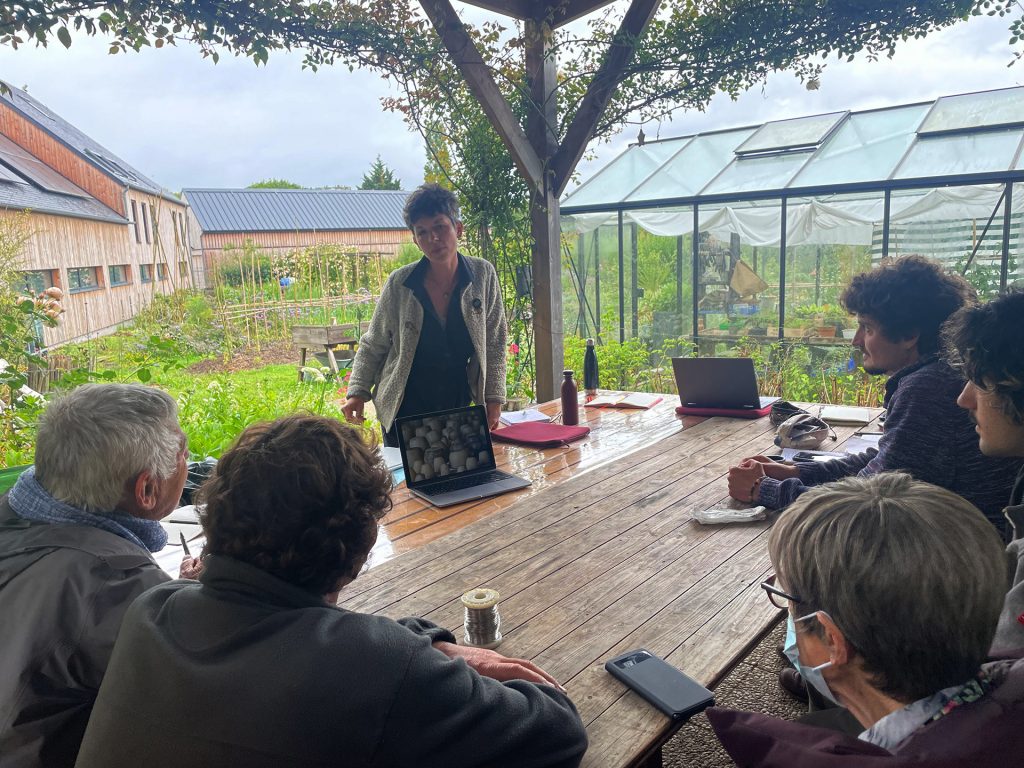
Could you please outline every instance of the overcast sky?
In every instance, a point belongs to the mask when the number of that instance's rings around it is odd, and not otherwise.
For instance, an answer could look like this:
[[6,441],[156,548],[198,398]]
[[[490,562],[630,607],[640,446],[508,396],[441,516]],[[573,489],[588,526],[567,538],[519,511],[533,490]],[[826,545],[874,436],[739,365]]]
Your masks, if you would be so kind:
[[[109,56],[107,41],[77,37],[69,51],[55,41],[47,48],[0,49],[0,77],[16,87],[27,85],[30,94],[172,192],[185,187],[240,187],[268,177],[285,178],[305,186],[357,185],[378,153],[410,190],[423,179],[424,151],[420,137],[408,129],[399,115],[382,111],[378,99],[389,94],[382,80],[374,74],[339,67],[303,72],[299,55],[271,54],[269,65],[257,68],[248,60],[224,58],[215,66],[189,46]],[[644,126],[648,138],[666,137],[843,109],[863,109],[931,99],[941,95],[1019,85],[1024,77],[1024,63],[1007,68],[1011,59],[1006,20],[979,17],[922,40],[905,43],[892,61],[829,62],[818,91],[808,91],[791,75],[780,74],[735,101],[718,96],[704,113],[678,113],[672,122]],[[635,125],[611,142],[594,147],[579,169],[582,181],[635,140]]]

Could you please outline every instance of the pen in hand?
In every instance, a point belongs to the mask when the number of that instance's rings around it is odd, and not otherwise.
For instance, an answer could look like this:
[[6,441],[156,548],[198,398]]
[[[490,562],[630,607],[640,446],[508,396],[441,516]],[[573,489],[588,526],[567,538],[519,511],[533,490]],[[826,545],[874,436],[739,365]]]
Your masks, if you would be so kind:
[[182,548],[184,553],[186,557],[191,557],[191,553],[188,546],[185,538],[183,532],[179,531],[179,535]]

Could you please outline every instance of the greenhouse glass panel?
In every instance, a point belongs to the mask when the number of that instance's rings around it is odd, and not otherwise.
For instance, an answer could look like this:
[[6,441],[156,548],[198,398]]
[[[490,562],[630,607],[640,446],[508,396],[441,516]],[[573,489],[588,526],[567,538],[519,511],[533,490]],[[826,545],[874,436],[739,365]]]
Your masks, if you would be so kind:
[[579,206],[619,202],[652,174],[669,158],[685,146],[691,139],[682,139],[631,146],[620,156],[602,170],[588,182],[577,189],[563,201],[563,205]]
[[900,109],[882,110],[852,115],[813,157],[790,184],[790,188],[829,185],[888,179],[893,170],[915,138],[915,130],[928,109],[928,105],[917,105]]
[[738,130],[697,136],[678,154],[673,157],[656,173],[625,199],[630,201],[645,200],[654,200],[695,195],[733,160],[735,148],[752,134],[753,129]]
[[880,254],[884,211],[884,194],[879,191],[865,194],[790,199],[787,208],[787,226],[785,324],[787,335],[801,337],[821,346],[848,345],[856,329],[855,323],[840,305],[840,297],[854,276],[871,269],[873,252]]
[[1024,288],[1024,184],[1013,184],[1013,202],[1010,220],[1010,231],[1007,270],[1007,285],[1013,287]]
[[915,254],[926,256],[965,276],[984,298],[998,294],[1002,258],[1004,186],[1000,184],[928,189],[892,194],[889,242],[889,255],[894,257]]
[[[562,240],[568,247],[570,259],[563,259],[563,321],[566,336],[593,337],[618,341],[620,322],[619,307],[619,276],[618,227],[616,218],[610,223],[580,234],[564,233]],[[624,233],[625,265],[628,271],[630,239],[628,230]],[[628,317],[629,305],[627,301],[625,327],[629,327]],[[627,287],[631,282],[627,271],[624,276]]]
[[943,97],[938,99],[933,109],[919,130],[921,134],[972,129],[984,127],[1024,123],[1024,88],[1018,87],[985,92]]
[[737,155],[795,148],[817,146],[848,112],[837,112],[821,115],[768,122],[763,125],[746,141],[735,150]]
[[1021,129],[964,135],[953,135],[919,139],[898,169],[894,177],[898,179],[931,177],[1001,171],[1011,168],[1022,136]]
[[702,190],[702,194],[714,194],[783,189],[794,175],[801,169],[811,155],[810,151],[803,151],[764,156],[738,158],[717,178]]
[[777,337],[780,266],[778,245],[763,245],[756,226],[750,226],[751,221],[775,220],[781,233],[781,207],[778,200],[756,205],[702,206],[700,210],[700,228],[698,258],[697,303],[699,351],[703,356],[717,354],[720,343],[744,337]]

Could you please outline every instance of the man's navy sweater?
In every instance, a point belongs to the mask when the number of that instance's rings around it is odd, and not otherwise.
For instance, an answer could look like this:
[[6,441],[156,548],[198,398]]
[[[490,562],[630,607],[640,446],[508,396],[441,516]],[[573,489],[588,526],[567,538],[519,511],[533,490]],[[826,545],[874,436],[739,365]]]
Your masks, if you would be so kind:
[[968,412],[955,403],[964,385],[962,377],[947,364],[933,355],[899,371],[887,380],[884,404],[887,414],[878,448],[826,462],[804,462],[798,464],[800,477],[780,481],[767,477],[759,485],[758,503],[774,509],[787,506],[810,487],[853,475],[866,476],[885,471],[904,471],[917,479],[949,489],[976,505],[1001,532],[1006,527],[1002,512],[1022,460],[989,458],[980,453],[978,436]]

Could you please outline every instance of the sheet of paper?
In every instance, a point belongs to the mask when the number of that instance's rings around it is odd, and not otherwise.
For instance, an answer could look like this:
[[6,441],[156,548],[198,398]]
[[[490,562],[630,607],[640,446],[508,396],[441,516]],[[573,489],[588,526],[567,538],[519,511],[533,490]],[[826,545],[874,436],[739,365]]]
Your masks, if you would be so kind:
[[387,447],[381,446],[380,451],[386,466],[389,470],[402,469],[402,462],[400,449],[396,447]]
[[531,422],[549,422],[550,418],[542,412],[536,409],[531,408],[523,410],[503,412],[500,417],[501,422],[508,425]]

